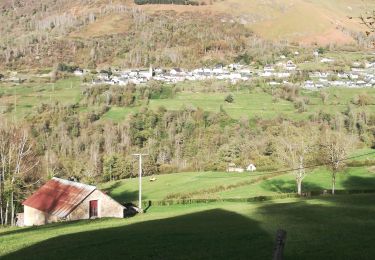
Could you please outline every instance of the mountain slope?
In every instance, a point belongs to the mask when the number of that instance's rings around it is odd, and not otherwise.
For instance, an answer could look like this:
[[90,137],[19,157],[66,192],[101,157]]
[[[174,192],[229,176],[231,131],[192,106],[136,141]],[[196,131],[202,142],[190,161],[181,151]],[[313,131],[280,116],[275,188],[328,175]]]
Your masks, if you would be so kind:
[[81,0],[77,1],[67,0],[7,0],[0,3],[0,62],[1,66],[12,68],[42,68],[55,66],[58,62],[72,63],[88,67],[118,65],[123,66],[144,67],[151,63],[161,66],[193,66],[204,63],[214,63],[232,60],[241,53],[250,50],[262,56],[266,50],[276,50],[263,40],[277,42],[286,40],[303,44],[317,43],[322,45],[334,43],[342,44],[353,43],[362,36],[359,21],[347,19],[348,14],[354,16],[375,7],[375,3],[360,2],[353,0],[236,0],[206,1],[206,5],[194,6],[168,5],[135,5],[132,0]]
[[140,7],[150,12],[157,10],[175,10],[179,12],[186,11],[199,11],[231,15],[233,20],[245,24],[262,37],[272,40],[279,40],[286,39],[303,43],[310,43],[317,42],[322,44],[331,43],[352,43],[354,39],[349,35],[351,30],[356,31],[361,29],[358,20],[349,20],[347,16],[357,16],[375,7],[374,1],[338,0],[249,0],[245,1],[241,0],[225,0],[223,1],[214,1],[212,5],[202,6],[197,7],[193,6],[180,6],[162,5],[158,6],[152,5],[144,6]]

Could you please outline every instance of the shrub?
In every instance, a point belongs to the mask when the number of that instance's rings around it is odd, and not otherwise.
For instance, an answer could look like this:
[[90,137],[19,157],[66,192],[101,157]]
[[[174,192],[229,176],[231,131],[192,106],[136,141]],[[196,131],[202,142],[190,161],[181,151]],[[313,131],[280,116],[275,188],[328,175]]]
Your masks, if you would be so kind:
[[232,94],[230,94],[225,97],[225,102],[232,103],[234,102],[234,98]]

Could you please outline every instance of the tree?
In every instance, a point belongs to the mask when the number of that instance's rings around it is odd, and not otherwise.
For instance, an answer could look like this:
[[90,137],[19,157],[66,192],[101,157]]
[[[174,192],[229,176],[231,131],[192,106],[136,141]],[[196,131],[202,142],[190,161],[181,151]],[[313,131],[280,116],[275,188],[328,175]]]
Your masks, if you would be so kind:
[[336,179],[337,173],[345,167],[345,162],[344,160],[353,146],[353,142],[354,138],[341,132],[333,131],[327,128],[324,132],[320,141],[320,153],[321,159],[327,166],[330,170],[330,172],[332,179],[332,193],[334,196],[335,192]]
[[234,102],[234,98],[232,94],[230,94],[225,97],[225,102],[232,103]]
[[17,126],[4,124],[0,126],[0,207],[0,220],[2,225],[15,224],[15,218],[17,202],[23,199],[22,194],[24,186],[29,182],[33,180],[32,172],[39,163],[34,154],[32,148],[33,146],[29,139],[27,130],[22,129],[22,126]]
[[357,95],[353,98],[353,103],[359,106],[365,106],[373,104],[373,98],[367,93],[361,93]]
[[278,156],[287,166],[291,168],[295,178],[297,187],[297,194],[300,195],[302,194],[302,183],[307,174],[306,167],[307,163],[313,161],[315,158],[316,138],[317,136],[315,127],[311,126],[306,126],[302,128],[298,128],[288,123],[284,123],[281,127],[280,134],[277,138],[276,143],[276,151]]

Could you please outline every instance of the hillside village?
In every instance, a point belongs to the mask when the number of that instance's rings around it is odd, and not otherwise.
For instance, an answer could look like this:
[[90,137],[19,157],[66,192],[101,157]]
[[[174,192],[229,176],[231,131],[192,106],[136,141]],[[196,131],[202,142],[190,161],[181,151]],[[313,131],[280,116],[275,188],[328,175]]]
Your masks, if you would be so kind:
[[[226,66],[219,64],[214,67],[203,67],[191,70],[180,68],[164,69],[151,67],[147,70],[124,69],[126,70],[115,69],[110,72],[100,73],[93,78],[90,84],[94,85],[103,84],[115,85],[140,84],[153,80],[168,83],[176,83],[186,81],[223,80],[235,84],[242,81],[250,81],[255,78],[263,78],[270,86],[277,86],[283,84],[289,84],[298,85],[304,88],[313,90],[334,87],[359,88],[371,88],[375,86],[375,62],[367,62],[363,63],[357,62],[352,62],[350,71],[311,71],[302,76],[306,80],[299,82],[292,82],[293,78],[304,73],[292,60],[285,61],[286,57],[282,56],[280,61],[274,64],[269,64],[260,69],[256,69],[252,66],[234,63]],[[90,70],[78,69],[73,73],[77,76],[85,76]],[[325,63],[332,63],[336,60],[328,58],[320,58],[318,62]]]

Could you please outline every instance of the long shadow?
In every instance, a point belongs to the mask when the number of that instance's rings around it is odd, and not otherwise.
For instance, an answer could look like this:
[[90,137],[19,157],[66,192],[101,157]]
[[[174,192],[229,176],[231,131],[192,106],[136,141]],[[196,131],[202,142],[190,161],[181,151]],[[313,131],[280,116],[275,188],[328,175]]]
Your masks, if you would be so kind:
[[350,177],[346,179],[343,183],[343,187],[346,189],[351,190],[375,190],[375,174],[369,174],[369,177],[350,176]]
[[262,220],[267,224],[267,229],[284,228],[287,232],[287,240],[285,250],[285,259],[372,259],[375,254],[375,248],[373,245],[375,230],[375,195],[355,195],[320,197],[312,200],[308,199],[301,199],[296,202],[266,203],[260,206],[258,212],[262,216]]
[[[270,180],[264,181],[261,185],[264,189],[275,192],[282,193],[294,193],[297,191],[296,188],[296,182],[292,180],[284,181],[286,180],[276,179],[272,179]],[[303,182],[302,184],[302,188],[303,192],[310,191],[315,191],[320,190],[323,188],[322,187],[313,183],[309,182]]]
[[[138,199],[138,191],[126,191],[122,192],[118,195],[114,195],[111,197],[122,204],[130,202],[135,201]],[[121,181],[116,181],[108,187],[102,190],[105,192],[109,194],[112,194],[115,189],[122,186],[122,185]]]
[[236,213],[219,209],[215,209],[202,212],[171,218],[151,221],[111,228],[65,235],[43,241],[5,256],[1,259],[135,259],[272,259],[273,239],[261,228],[257,222]]

